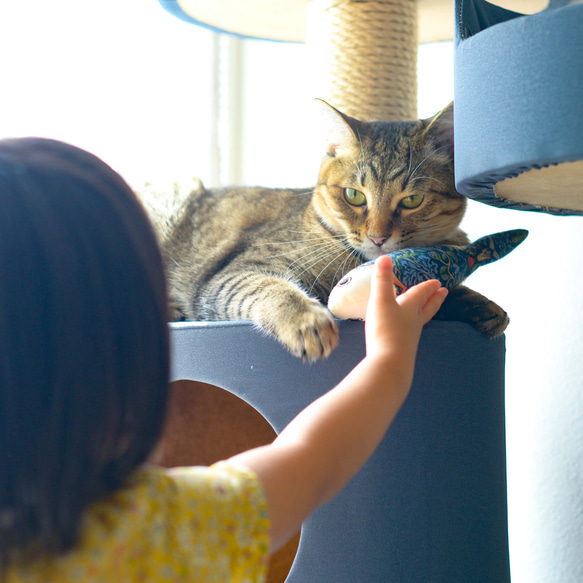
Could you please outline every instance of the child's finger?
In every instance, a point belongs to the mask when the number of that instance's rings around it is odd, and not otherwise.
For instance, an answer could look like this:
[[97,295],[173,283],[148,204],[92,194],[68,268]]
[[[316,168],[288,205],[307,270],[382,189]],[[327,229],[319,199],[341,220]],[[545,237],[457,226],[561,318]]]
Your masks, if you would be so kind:
[[424,322],[426,323],[430,320],[436,315],[448,294],[448,290],[444,287],[440,287],[428,300],[423,307],[422,311],[424,318]]
[[422,315],[425,322],[429,321],[437,312],[447,294],[447,290],[441,287],[441,283],[436,280],[427,280],[414,286],[399,296],[397,301],[404,307],[409,307],[416,310]]
[[366,319],[374,318],[378,318],[381,313],[385,313],[396,305],[396,300],[393,282],[393,274],[392,259],[387,256],[381,256],[375,261],[371,281],[370,294],[367,306],[367,312]]
[[393,280],[393,275],[392,260],[390,256],[386,255],[382,255],[376,259],[375,264],[375,274],[377,278],[382,279],[386,278],[387,279]]
[[380,297],[384,299],[394,299],[395,295],[393,283],[393,270],[392,259],[387,255],[383,255],[375,261],[371,283],[371,297]]

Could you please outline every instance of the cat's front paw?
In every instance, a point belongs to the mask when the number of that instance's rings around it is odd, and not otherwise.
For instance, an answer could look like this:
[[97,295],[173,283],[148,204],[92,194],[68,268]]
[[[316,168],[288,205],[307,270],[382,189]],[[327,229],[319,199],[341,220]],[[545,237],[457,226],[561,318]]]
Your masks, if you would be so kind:
[[310,300],[304,309],[290,317],[289,313],[275,325],[275,334],[294,356],[300,357],[303,361],[311,362],[328,357],[337,344],[338,340],[338,329],[332,315],[328,309],[316,300]]
[[501,335],[508,326],[509,318],[506,312],[494,302],[477,292],[463,286],[459,286],[450,291],[444,303],[436,316],[436,319],[465,322],[471,325],[479,332],[487,337],[495,337]]
[[475,306],[474,313],[472,317],[472,322],[477,331],[488,337],[495,337],[501,335],[505,330],[509,323],[509,318],[507,314],[502,308],[492,301],[488,301],[487,303]]

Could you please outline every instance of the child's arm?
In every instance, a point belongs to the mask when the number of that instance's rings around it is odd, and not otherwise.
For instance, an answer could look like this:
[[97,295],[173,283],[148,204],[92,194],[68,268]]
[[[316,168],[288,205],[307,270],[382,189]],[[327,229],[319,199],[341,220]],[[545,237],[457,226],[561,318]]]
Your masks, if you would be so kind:
[[271,523],[272,551],[276,550],[298,531],[302,523],[317,507],[331,499],[359,470],[375,450],[408,394],[412,382],[416,352],[423,325],[435,315],[447,293],[436,280],[425,282],[394,298],[391,259],[385,256],[376,261],[366,319],[366,337],[367,355],[340,384],[307,407],[282,431],[272,444],[242,453],[231,459],[256,471],[265,490]]

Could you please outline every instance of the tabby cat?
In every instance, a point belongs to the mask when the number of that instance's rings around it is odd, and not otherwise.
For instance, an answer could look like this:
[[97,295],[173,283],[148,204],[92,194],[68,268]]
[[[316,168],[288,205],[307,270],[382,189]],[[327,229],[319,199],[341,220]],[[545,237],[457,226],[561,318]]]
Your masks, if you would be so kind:
[[[338,342],[338,329],[331,314],[325,306],[330,290],[341,277],[358,264],[400,248],[436,244],[465,244],[469,241],[459,225],[466,209],[466,199],[455,190],[453,175],[453,103],[431,119],[407,122],[359,121],[318,100],[326,135],[326,150],[314,189],[282,189],[239,187],[207,190],[200,184],[187,194],[177,211],[155,217],[166,267],[174,320],[252,320],[260,329],[278,339],[293,354],[310,362],[328,356]],[[450,293],[439,317],[470,322],[487,337],[500,334],[509,322],[503,310],[472,290],[461,287]]]

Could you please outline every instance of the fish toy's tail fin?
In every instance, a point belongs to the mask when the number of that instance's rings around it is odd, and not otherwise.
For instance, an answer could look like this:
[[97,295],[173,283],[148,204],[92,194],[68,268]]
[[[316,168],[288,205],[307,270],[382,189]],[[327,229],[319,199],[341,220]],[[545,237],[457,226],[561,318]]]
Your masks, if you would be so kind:
[[515,229],[483,237],[470,244],[466,248],[471,265],[471,273],[481,266],[498,260],[512,251],[528,237],[528,231],[524,229]]

